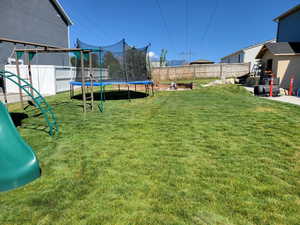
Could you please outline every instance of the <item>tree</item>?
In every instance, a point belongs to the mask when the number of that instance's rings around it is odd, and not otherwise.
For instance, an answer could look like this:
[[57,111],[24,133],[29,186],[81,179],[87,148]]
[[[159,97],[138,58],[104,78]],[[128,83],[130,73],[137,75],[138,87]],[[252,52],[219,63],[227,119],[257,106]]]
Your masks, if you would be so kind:
[[162,66],[166,66],[166,60],[167,50],[166,49],[162,49],[161,51],[160,60],[160,64],[161,68]]

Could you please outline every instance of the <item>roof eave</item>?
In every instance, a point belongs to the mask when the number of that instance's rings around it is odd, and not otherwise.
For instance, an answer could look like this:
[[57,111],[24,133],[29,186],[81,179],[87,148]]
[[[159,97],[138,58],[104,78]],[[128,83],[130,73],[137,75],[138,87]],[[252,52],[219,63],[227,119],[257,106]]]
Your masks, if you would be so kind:
[[51,0],[53,4],[57,7],[60,12],[64,17],[69,27],[70,26],[74,24],[73,22],[64,9],[58,0]]
[[273,21],[278,23],[281,19],[283,19],[292,14],[300,10],[300,4],[299,4],[294,7],[290,9],[274,19],[273,20]]
[[244,51],[244,49],[237,51],[229,55],[222,57],[221,60],[226,58],[229,57],[233,56],[239,53],[243,53]]
[[278,54],[273,54],[276,56],[300,56],[300,53],[276,53]]
[[245,53],[246,49],[247,50],[261,46],[263,46],[267,43],[270,43],[276,40],[273,39],[271,40],[270,40],[260,43],[252,45],[248,47],[244,48],[229,55],[225,56],[222,58],[220,59],[222,60],[228,57],[230,57],[237,54],[243,52],[241,53]]

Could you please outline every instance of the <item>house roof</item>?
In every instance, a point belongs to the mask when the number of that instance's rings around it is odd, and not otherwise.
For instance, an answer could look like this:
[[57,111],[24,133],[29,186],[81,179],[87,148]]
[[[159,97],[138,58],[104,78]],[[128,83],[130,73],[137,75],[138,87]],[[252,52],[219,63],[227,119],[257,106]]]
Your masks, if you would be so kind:
[[299,4],[294,7],[290,9],[274,19],[273,21],[276,22],[278,22],[283,19],[300,10],[300,4]]
[[50,0],[54,5],[59,12],[63,17],[63,18],[66,22],[68,26],[73,25],[73,22],[72,21],[66,12],[63,8],[59,1],[57,0]]
[[196,60],[189,63],[190,64],[213,64],[214,62],[209,60],[201,59],[197,60]]
[[264,53],[268,50],[274,55],[299,55],[300,53],[300,42],[280,42],[276,43],[269,43],[265,44],[261,50],[258,54],[256,58],[258,59],[263,57]]
[[275,41],[273,40],[269,40],[261,43],[251,45],[245,48],[239,50],[235,52],[221,58],[221,60],[225,59],[226,58],[237,54],[240,53],[244,52],[246,50],[260,46],[264,45],[265,44],[270,42],[271,43]]

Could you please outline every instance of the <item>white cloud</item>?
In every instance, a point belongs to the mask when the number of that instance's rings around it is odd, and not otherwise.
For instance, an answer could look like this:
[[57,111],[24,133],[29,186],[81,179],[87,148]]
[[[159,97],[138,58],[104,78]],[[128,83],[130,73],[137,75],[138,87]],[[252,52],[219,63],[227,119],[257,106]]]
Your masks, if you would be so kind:
[[156,58],[157,56],[154,52],[150,51],[148,54],[149,58]]

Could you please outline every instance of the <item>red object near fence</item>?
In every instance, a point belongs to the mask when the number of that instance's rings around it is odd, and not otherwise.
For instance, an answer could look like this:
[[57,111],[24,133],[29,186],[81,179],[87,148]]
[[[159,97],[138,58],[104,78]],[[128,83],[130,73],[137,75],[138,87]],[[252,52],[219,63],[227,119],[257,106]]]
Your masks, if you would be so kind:
[[291,78],[290,81],[289,91],[289,95],[292,96],[293,94],[293,90],[294,78]]

